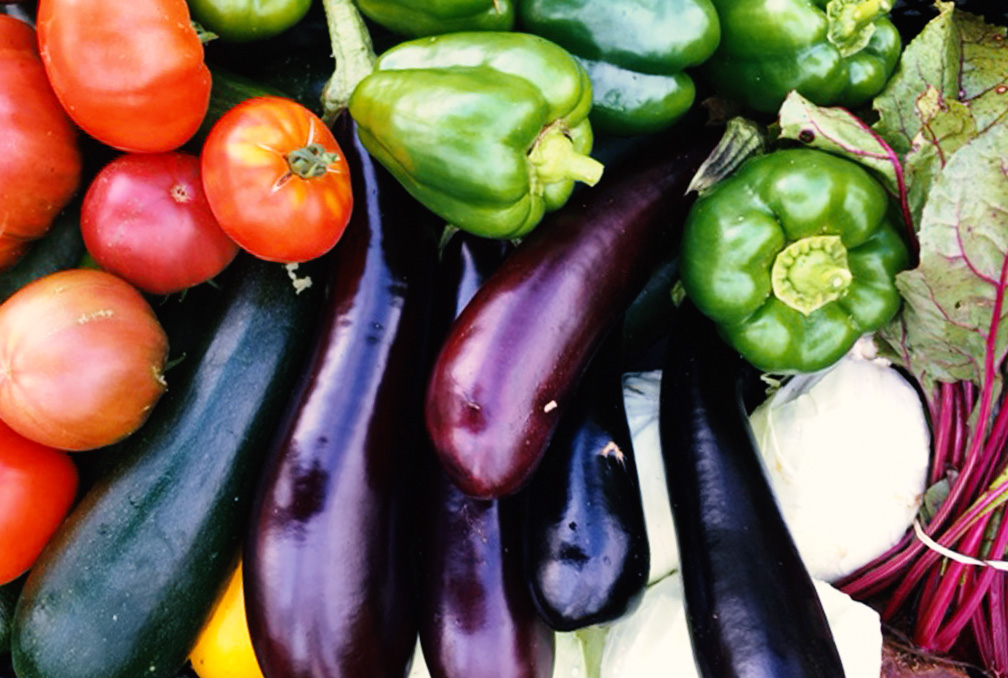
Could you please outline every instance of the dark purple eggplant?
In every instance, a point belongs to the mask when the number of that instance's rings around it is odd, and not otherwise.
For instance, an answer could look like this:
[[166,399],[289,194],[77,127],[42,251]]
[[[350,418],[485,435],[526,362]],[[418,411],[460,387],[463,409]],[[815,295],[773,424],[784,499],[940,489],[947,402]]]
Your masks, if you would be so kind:
[[638,602],[648,579],[650,556],[640,488],[623,400],[620,333],[617,327],[596,353],[555,433],[543,459],[523,494],[526,507],[523,526],[525,573],[538,611],[551,627],[561,632],[618,619]]
[[582,374],[600,342],[642,288],[654,264],[672,244],[689,199],[684,192],[694,172],[713,147],[717,136],[708,130],[677,130],[681,143],[662,137],[622,163],[609,167],[599,184],[574,196],[564,208],[552,214],[531,233],[476,294],[453,325],[437,359],[429,382],[425,410],[427,428],[444,468],[456,485],[470,496],[494,498],[513,494],[525,484],[538,464]]
[[354,208],[350,224],[335,251],[336,262],[323,324],[309,367],[275,443],[257,498],[244,553],[247,614],[255,652],[267,678],[402,678],[407,672],[417,633],[409,498],[422,431],[421,411],[431,297],[437,257],[435,228],[441,223],[421,207],[361,148],[347,115],[336,124],[337,137],[348,158],[354,182]]
[[721,340],[712,323],[687,302],[680,309],[668,340],[660,394],[660,436],[681,561],[686,613],[697,667],[702,678],[840,678],[845,674],[819,599],[767,483],[741,400],[742,359]]
[[[520,506],[496,500],[482,500],[465,496],[444,474],[432,449],[426,449],[418,568],[420,599],[420,641],[432,678],[547,678],[552,674],[554,634],[537,614],[522,576]],[[456,233],[442,252],[442,284],[438,298],[445,327],[461,311],[473,294],[511,249],[507,243]]]

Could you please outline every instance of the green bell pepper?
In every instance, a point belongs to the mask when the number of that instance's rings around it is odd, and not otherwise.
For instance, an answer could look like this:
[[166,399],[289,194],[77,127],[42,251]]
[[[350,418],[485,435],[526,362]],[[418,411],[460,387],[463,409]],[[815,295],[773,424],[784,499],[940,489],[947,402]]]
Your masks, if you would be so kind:
[[297,24],[308,12],[312,0],[187,0],[194,19],[205,29],[214,33],[222,40],[229,42],[245,42],[273,37]]
[[721,23],[722,38],[716,53],[706,62],[705,69],[711,81],[722,94],[758,111],[776,112],[789,91],[795,90],[816,104],[855,107],[865,103],[881,91],[897,64],[902,48],[899,33],[887,16],[892,0],[713,0]]
[[718,19],[710,0],[668,0],[662,3],[651,0],[519,0],[518,16],[524,29],[556,42],[578,58],[588,73],[592,83],[593,97],[591,119],[594,129],[617,134],[637,134],[653,132],[671,125],[689,109],[695,98],[695,85],[684,69],[703,63],[716,49],[720,36]]
[[828,366],[843,356],[861,335],[876,330],[893,318],[901,301],[893,279],[908,265],[909,253],[896,227],[887,192],[865,169],[848,160],[812,149],[790,149],[754,157],[699,198],[687,215],[680,254],[681,281],[686,294],[702,312],[716,322],[723,337],[755,367],[773,373],[811,372]]
[[358,9],[369,19],[395,33],[406,36],[415,37],[462,31],[507,31],[513,28],[515,20],[514,0],[357,0]]
[[459,32],[400,43],[379,57],[375,70],[358,83],[350,97],[349,110],[357,124],[359,138],[368,151],[395,176],[418,201],[456,227],[487,238],[517,238],[534,229],[546,211],[556,210],[568,200],[576,180],[593,185],[601,177],[602,165],[590,157],[593,137],[588,115],[591,105],[591,84],[583,68],[560,47],[535,35],[512,32]]

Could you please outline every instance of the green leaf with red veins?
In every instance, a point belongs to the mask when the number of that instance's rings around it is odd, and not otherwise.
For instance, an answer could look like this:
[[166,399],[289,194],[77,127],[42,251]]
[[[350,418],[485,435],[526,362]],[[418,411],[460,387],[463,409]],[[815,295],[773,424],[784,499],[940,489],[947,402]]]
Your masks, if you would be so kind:
[[908,205],[914,224],[919,224],[924,205],[928,199],[934,183],[952,154],[978,134],[974,117],[969,107],[964,103],[954,100],[943,100],[935,87],[929,85],[923,94],[915,101],[922,127],[915,137],[913,145],[903,160],[908,187]]
[[1008,125],[998,125],[963,146],[949,159],[934,184],[922,213],[920,231],[920,262],[918,267],[897,275],[897,285],[905,300],[901,315],[880,334],[893,352],[891,357],[912,372],[929,393],[935,381],[968,381],[981,385],[985,373],[998,372],[1008,344],[1008,324],[1004,299],[1008,281],[1008,155]]
[[905,48],[899,66],[884,90],[874,99],[873,106],[881,117],[874,127],[898,153],[904,154],[910,151],[925,124],[918,99],[932,87],[938,91],[942,100],[958,101],[968,106],[974,118],[977,130],[981,132],[1008,118],[1008,46],[1005,27],[985,23],[981,18],[955,9],[953,2],[937,2],[940,12]]
[[808,146],[844,156],[872,170],[875,175],[892,194],[899,195],[900,171],[899,159],[894,151],[881,137],[859,118],[846,109],[838,107],[819,107],[793,90],[784,101],[779,111],[780,137],[801,141]]

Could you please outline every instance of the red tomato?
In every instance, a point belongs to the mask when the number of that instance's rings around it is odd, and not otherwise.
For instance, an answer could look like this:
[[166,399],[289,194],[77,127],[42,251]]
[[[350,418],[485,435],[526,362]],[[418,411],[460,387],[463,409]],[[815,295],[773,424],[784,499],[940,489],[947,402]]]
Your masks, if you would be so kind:
[[28,440],[0,421],[0,585],[10,582],[30,568],[54,532],[64,519],[74,500],[78,483],[78,474],[75,466],[67,454]]
[[82,204],[81,225],[83,239],[89,252],[98,264],[145,291],[157,294],[169,294],[208,280],[222,271],[235,257],[239,248],[220,228],[206,200],[201,181],[199,158],[190,154],[173,152],[161,154],[127,154],[119,157],[103,168],[91,183]]
[[211,79],[200,40],[192,25],[185,0],[39,0],[37,22],[41,57],[55,92],[74,121],[88,133],[107,145],[127,151],[154,152],[173,150],[187,141],[196,132],[208,108]]
[[3,226],[0,236],[0,271],[9,268],[24,254],[30,242],[46,233],[56,215],[72,197],[80,182],[82,161],[78,143],[79,132],[67,116],[52,90],[38,54],[36,34],[31,26],[10,16],[0,14],[0,146],[3,156],[0,162],[0,222]]
[[167,337],[149,305],[133,286],[111,273],[92,269],[74,269],[51,274],[21,288],[0,305],[0,418],[22,435],[39,443],[64,450],[86,450],[114,443],[138,429],[166,387],[162,374],[167,352]]
[[202,150],[203,181],[208,201],[221,227],[241,247],[260,259],[289,263],[305,261],[318,257],[332,248],[345,230],[353,206],[349,170],[344,156],[332,133],[319,118],[306,108],[291,100],[278,97],[260,97],[246,101],[226,112],[212,128]]

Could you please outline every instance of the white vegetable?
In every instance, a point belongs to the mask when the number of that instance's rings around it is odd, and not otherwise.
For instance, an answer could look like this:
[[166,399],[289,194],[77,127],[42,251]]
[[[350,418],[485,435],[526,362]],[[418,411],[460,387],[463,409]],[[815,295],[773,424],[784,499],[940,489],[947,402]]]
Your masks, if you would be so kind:
[[881,361],[865,359],[852,353],[824,372],[795,376],[753,413],[750,421],[771,487],[804,562],[812,577],[833,582],[866,564],[895,544],[910,526],[924,494],[930,451],[930,436],[923,406],[914,389],[895,369]]
[[679,558],[671,507],[668,494],[659,438],[659,399],[661,371],[625,374],[623,378],[624,401],[641,489],[645,521],[650,548],[650,567],[648,583],[653,583],[665,577],[679,567]]
[[[768,481],[804,562],[812,577],[833,582],[866,564],[895,544],[910,526],[923,498],[930,453],[930,435],[924,408],[915,390],[896,370],[883,361],[862,356],[865,344],[861,344],[829,370],[793,377],[750,416],[754,437],[762,456]],[[640,480],[651,555],[650,584],[679,568],[678,552],[661,455],[658,418],[661,371],[625,374],[624,398]]]
[[[602,654],[600,678],[663,678],[670,675],[679,678],[697,678],[697,674],[684,610],[681,577],[674,574],[650,586],[637,609],[609,626]],[[815,585],[828,620],[843,666],[846,678],[879,678],[882,664],[882,634],[879,616],[872,608],[857,602],[826,583],[817,581]]]

